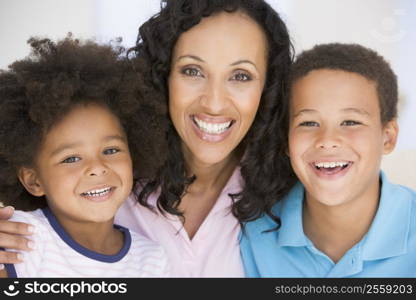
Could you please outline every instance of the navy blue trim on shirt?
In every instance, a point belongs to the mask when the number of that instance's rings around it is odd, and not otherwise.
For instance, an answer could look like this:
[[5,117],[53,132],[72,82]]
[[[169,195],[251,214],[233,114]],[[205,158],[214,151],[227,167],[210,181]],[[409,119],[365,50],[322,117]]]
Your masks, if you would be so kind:
[[107,255],[96,252],[86,248],[81,245],[72,238],[65,230],[48,207],[42,209],[42,211],[45,216],[54,230],[65,243],[74,250],[79,253],[91,259],[103,262],[112,263],[120,261],[128,252],[130,248],[131,244],[131,235],[128,229],[122,226],[116,224],[112,224],[114,228],[119,230],[123,233],[124,237],[124,245],[117,254],[111,255]]
[[[4,266],[7,272],[8,278],[17,278],[17,275],[16,270],[14,266],[14,264],[4,264]],[[1,247],[0,246],[0,250],[5,251],[5,248]]]

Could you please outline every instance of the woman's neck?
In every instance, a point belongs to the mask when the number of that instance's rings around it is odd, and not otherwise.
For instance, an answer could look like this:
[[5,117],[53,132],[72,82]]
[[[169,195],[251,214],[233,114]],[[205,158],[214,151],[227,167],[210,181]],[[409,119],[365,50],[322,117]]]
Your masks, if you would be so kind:
[[363,195],[345,202],[339,205],[330,206],[322,203],[306,193],[303,211],[303,227],[305,233],[315,246],[331,258],[335,263],[339,261],[345,253],[361,240],[368,231],[376,214],[379,201],[379,184],[376,186],[372,187]]
[[239,156],[232,153],[231,155],[222,161],[214,164],[207,164],[185,155],[185,160],[188,176],[196,175],[196,179],[188,186],[179,206],[179,210],[183,212],[184,218],[184,227],[190,239],[192,239],[218,199],[223,189],[232,175],[240,160]]

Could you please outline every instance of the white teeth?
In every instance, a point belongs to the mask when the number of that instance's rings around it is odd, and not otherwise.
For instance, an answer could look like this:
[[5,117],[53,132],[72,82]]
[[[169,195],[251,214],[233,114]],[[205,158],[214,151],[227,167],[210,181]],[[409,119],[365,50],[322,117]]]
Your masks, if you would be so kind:
[[220,134],[226,131],[229,127],[232,121],[230,121],[222,123],[211,123],[205,122],[194,117],[195,118],[193,118],[200,129],[205,132],[209,134]]
[[343,167],[348,165],[350,163],[346,162],[318,162],[320,163],[315,163],[315,166],[319,168],[328,168]]
[[108,193],[111,189],[111,187],[107,187],[107,188],[100,189],[89,191],[81,194],[84,194],[82,195],[93,196],[102,196]]

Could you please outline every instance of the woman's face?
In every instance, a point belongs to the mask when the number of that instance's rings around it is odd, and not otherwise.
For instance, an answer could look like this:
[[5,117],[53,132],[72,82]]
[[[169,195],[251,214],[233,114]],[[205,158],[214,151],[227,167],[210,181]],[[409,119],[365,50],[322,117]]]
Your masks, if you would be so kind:
[[169,79],[169,107],[171,119],[182,141],[184,155],[188,163],[216,164],[227,159],[249,130],[258,109],[266,75],[267,57],[267,42],[265,34],[259,25],[249,17],[241,12],[229,13],[222,12],[202,19],[200,23],[181,35],[174,48]]

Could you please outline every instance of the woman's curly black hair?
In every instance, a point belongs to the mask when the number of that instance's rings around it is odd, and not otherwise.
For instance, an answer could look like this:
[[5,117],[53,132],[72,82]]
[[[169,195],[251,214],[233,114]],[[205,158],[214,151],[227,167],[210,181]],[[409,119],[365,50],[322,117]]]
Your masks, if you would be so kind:
[[[35,157],[45,135],[49,130],[77,105],[95,103],[108,107],[119,119],[126,133],[133,162],[135,184],[142,178],[154,176],[154,170],[158,169],[167,151],[165,137],[167,124],[165,116],[166,107],[153,100],[159,95],[146,86],[140,73],[141,69],[147,67],[138,59],[128,60],[119,41],[103,45],[88,41],[81,42],[69,36],[55,43],[49,39],[31,38],[28,42],[31,47],[31,55],[10,65],[8,70],[0,70],[0,201],[8,205],[12,205],[19,209],[30,210],[46,206],[46,198],[31,196],[19,182],[16,172],[19,167],[32,166]],[[157,152],[158,156],[153,155]]]
[[[165,95],[164,103],[168,106],[168,78],[170,71],[172,53],[177,40],[181,34],[199,23],[202,18],[221,12],[232,12],[239,11],[246,14],[258,23],[265,32],[268,42],[268,64],[266,81],[259,108],[254,121],[246,136],[241,143],[245,152],[244,158],[241,162],[241,173],[245,183],[242,192],[230,196],[234,202],[232,210],[234,215],[242,222],[257,218],[265,211],[271,216],[271,199],[278,199],[288,192],[287,175],[288,161],[280,142],[284,135],[280,130],[269,134],[265,134],[272,129],[270,123],[274,115],[281,116],[284,109],[282,100],[286,86],[286,79],[293,56],[293,49],[286,26],[276,11],[263,0],[163,0],[161,7],[161,11],[146,22],[140,27],[136,47],[132,48],[137,57],[141,57],[150,64],[150,73],[145,77],[154,85],[155,89]],[[195,176],[188,178],[186,174],[184,158],[182,152],[179,137],[170,120],[170,127],[167,138],[169,145],[168,160],[157,176],[145,185],[139,196],[139,202],[143,205],[148,206],[146,198],[160,187],[160,193],[157,203],[158,208],[162,212],[183,216],[178,207],[187,186],[193,182]],[[277,161],[272,161],[273,156],[271,152],[279,152],[283,157]],[[278,218],[274,219],[279,222]]]

